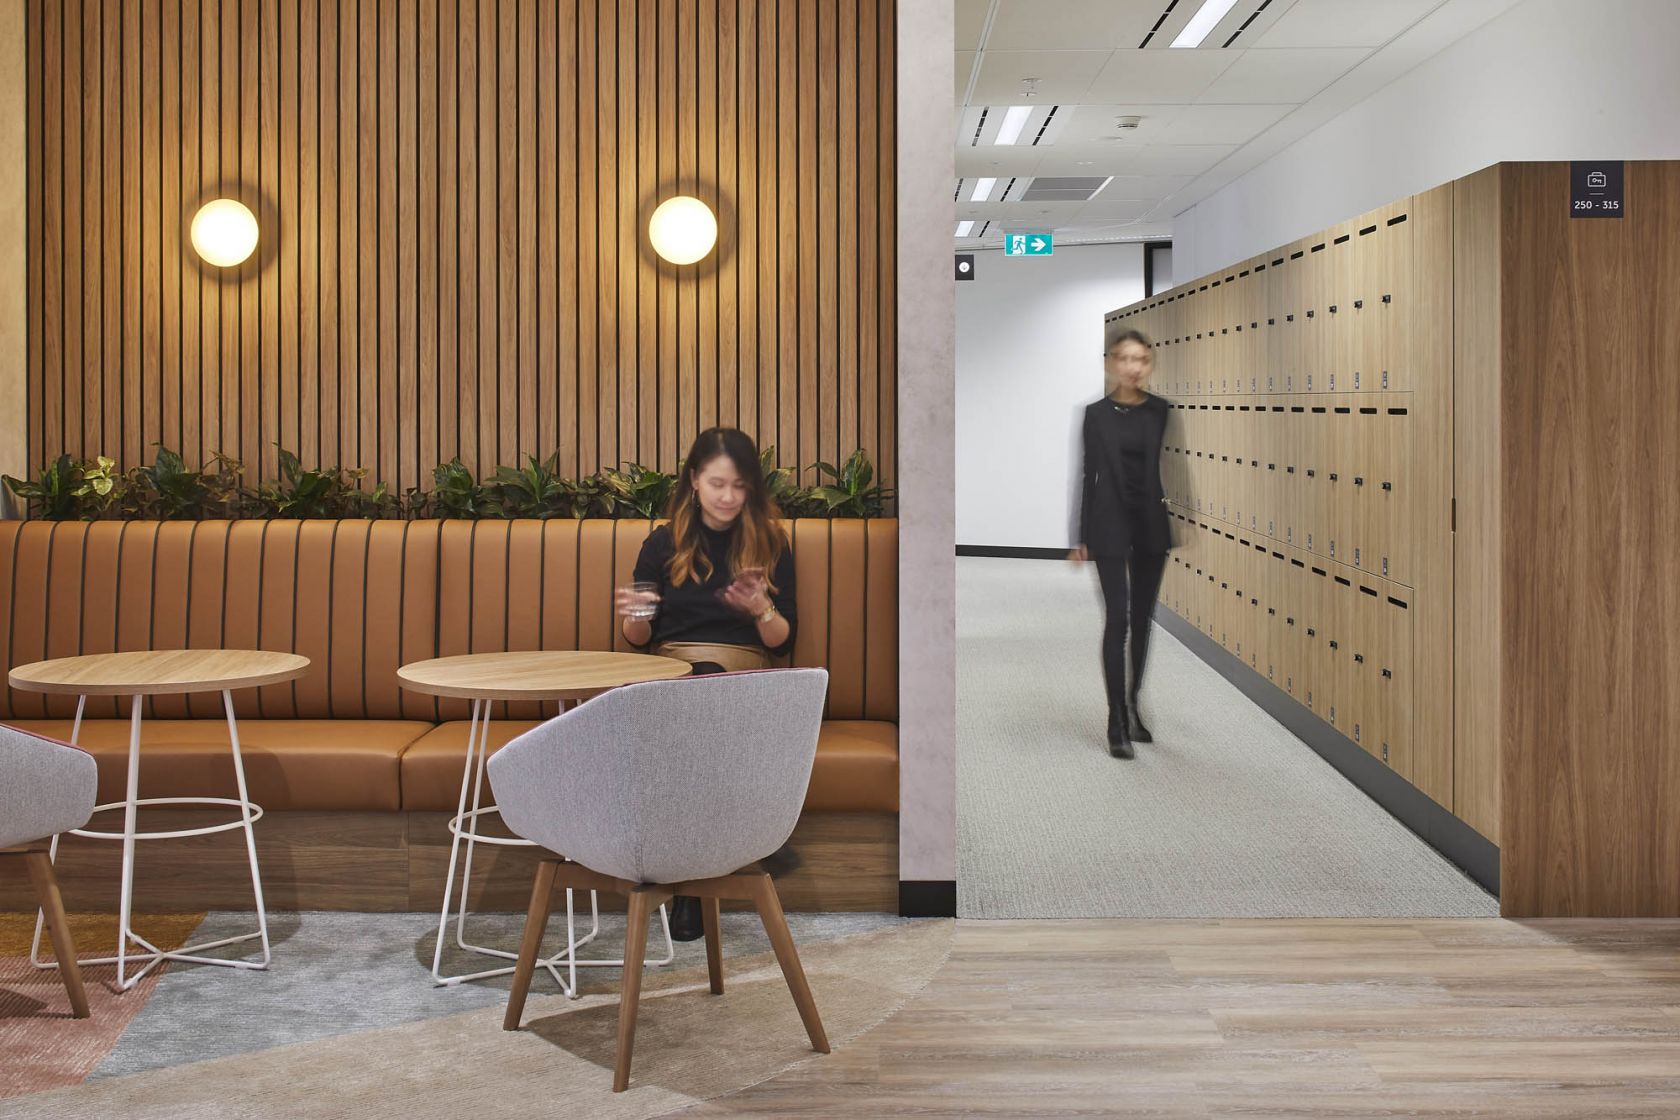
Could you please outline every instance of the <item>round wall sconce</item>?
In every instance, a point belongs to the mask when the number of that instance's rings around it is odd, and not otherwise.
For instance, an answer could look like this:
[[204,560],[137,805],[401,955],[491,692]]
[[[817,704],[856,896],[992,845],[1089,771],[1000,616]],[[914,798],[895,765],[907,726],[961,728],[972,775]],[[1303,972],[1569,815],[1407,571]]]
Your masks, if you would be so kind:
[[654,249],[665,260],[678,265],[692,264],[704,258],[716,244],[718,230],[717,221],[710,208],[699,199],[689,196],[677,196],[663,202],[654,212],[649,223],[649,238]]
[[205,204],[193,218],[190,228],[190,239],[196,251],[208,263],[221,267],[233,267],[246,260],[255,249],[258,239],[258,224],[252,211],[236,199],[220,198]]

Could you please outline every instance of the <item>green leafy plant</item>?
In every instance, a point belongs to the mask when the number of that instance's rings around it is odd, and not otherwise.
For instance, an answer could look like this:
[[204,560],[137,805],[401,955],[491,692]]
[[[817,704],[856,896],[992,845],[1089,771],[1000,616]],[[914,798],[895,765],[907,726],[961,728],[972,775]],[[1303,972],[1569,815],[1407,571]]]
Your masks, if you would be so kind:
[[493,496],[487,487],[478,482],[471,471],[458,457],[437,466],[433,473],[434,490],[429,494],[417,488],[410,491],[407,506],[413,516],[428,514],[448,519],[473,519],[496,515]]
[[554,470],[558,457],[557,453],[544,462],[531,455],[523,468],[499,467],[492,484],[500,502],[502,515],[511,518],[547,519],[567,514],[569,505],[569,496],[565,482]]
[[618,503],[614,491],[604,480],[600,473],[573,481],[569,480],[564,482],[570,516],[576,519],[595,517],[608,518],[618,515]]
[[216,510],[232,517],[238,513],[244,499],[240,479],[243,466],[218,454],[215,461],[220,469],[215,484],[210,483],[207,473],[188,469],[179,455],[158,443],[154,461],[150,466],[134,467],[125,476],[127,485],[122,508],[124,515],[157,520],[201,519],[216,506],[229,507]]
[[80,500],[81,509],[80,514],[83,518],[90,520],[99,518],[122,497],[124,480],[115,460],[104,456],[98,456],[93,460],[78,463],[79,481],[72,491],[73,495]]
[[598,477],[602,485],[613,500],[615,516],[654,519],[664,515],[676,486],[676,477],[632,462],[623,470],[603,470]]
[[24,499],[31,514],[42,519],[56,521],[76,520],[82,517],[83,503],[77,492],[82,483],[81,466],[67,454],[62,454],[48,466],[42,468],[33,482],[4,475],[5,484],[20,498]]
[[337,518],[375,518],[395,513],[396,500],[382,483],[369,492],[355,486],[366,473],[365,469],[348,470],[338,467],[305,471],[295,455],[281,447],[279,454],[280,478],[259,488],[256,505],[267,516],[292,519]]
[[879,517],[893,494],[892,490],[873,484],[874,470],[864,450],[860,447],[839,468],[821,461],[815,466],[820,475],[830,481],[813,488],[812,494],[825,505],[828,515],[834,517]]

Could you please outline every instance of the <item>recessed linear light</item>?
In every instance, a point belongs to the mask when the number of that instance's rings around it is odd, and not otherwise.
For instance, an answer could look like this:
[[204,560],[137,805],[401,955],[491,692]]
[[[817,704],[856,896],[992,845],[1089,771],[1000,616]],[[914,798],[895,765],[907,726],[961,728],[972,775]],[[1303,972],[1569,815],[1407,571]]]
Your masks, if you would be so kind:
[[1194,48],[1199,46],[1235,5],[1236,0],[1204,0],[1204,3],[1169,46],[1173,48]]
[[955,234],[955,238],[963,238],[969,236],[974,225],[974,220],[965,220],[957,223]]
[[1019,137],[1031,112],[1031,106],[1012,106],[1006,113],[999,131],[994,141],[994,145],[1014,145]]
[[977,179],[973,193],[970,200],[976,202],[986,202],[996,182],[996,177],[983,177]]
[[1090,195],[1087,201],[1094,200],[1115,178],[1111,175],[1105,179],[1103,183]]

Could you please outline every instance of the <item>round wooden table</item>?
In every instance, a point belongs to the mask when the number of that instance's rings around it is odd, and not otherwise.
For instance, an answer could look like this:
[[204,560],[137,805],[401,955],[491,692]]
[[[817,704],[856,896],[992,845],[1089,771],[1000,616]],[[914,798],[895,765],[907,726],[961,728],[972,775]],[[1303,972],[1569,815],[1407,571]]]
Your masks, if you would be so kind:
[[[84,964],[116,963],[119,987],[128,990],[163,959],[238,968],[265,969],[270,962],[270,944],[252,825],[263,813],[249,798],[230,691],[294,680],[308,670],[310,659],[296,654],[268,651],[195,649],[92,654],[39,662],[13,668],[8,675],[10,686],[20,690],[79,697],[70,742],[77,743],[87,696],[132,696],[125,800],[96,806],[94,812],[124,809],[122,832],[75,829],[75,835],[122,841],[119,932],[116,956],[80,961]],[[244,830],[259,928],[256,932],[166,951],[136,934],[131,925],[135,841],[196,836],[235,829]],[[222,693],[239,798],[196,797],[138,798],[143,697],[148,696],[218,691]],[[240,819],[199,828],[142,832],[136,828],[139,807],[226,805],[240,809]],[[259,961],[232,960],[194,955],[207,950],[260,937],[262,952]],[[39,958],[42,919],[39,914],[30,958],[37,967],[55,967]],[[132,976],[125,975],[129,957],[147,962]],[[131,940],[144,951],[129,954]],[[50,855],[56,858],[57,836],[53,838]]]
[[[516,961],[517,953],[466,942],[464,928],[475,844],[532,847],[530,840],[479,834],[477,820],[498,810],[495,805],[482,805],[490,708],[494,701],[558,702],[563,712],[566,702],[583,700],[624,685],[686,677],[692,666],[677,659],[641,654],[583,651],[527,651],[456,655],[401,666],[396,673],[403,688],[431,695],[472,701],[471,721],[457,814],[449,822],[452,839],[448,872],[432,969],[434,983],[446,985],[512,973],[513,965],[462,975],[444,976],[440,970],[462,840],[466,843],[455,938],[461,950]],[[539,961],[569,998],[577,996],[576,971],[577,967],[620,967],[623,960],[579,960],[575,950],[595,939],[599,932],[598,895],[591,891],[592,926],[589,934],[576,939],[571,893],[567,894],[567,948]],[[668,948],[666,958],[646,963],[663,966],[675,958],[664,907],[660,910]],[[563,962],[568,968],[569,981],[557,969]]]

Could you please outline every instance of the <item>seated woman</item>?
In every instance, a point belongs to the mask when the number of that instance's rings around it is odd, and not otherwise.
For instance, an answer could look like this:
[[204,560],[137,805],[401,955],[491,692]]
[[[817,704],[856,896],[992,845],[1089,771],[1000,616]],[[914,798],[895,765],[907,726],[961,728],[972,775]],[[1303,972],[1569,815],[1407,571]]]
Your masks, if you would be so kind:
[[[668,512],[669,523],[654,530],[645,541],[634,569],[634,580],[655,590],[619,589],[616,602],[624,638],[635,648],[690,662],[696,674],[769,668],[772,658],[792,651],[796,631],[795,576],[791,546],[765,482],[757,450],[750,438],[736,429],[712,428],[698,436],[683,466]],[[671,910],[672,935],[681,941],[702,937],[699,900],[678,896]]]

